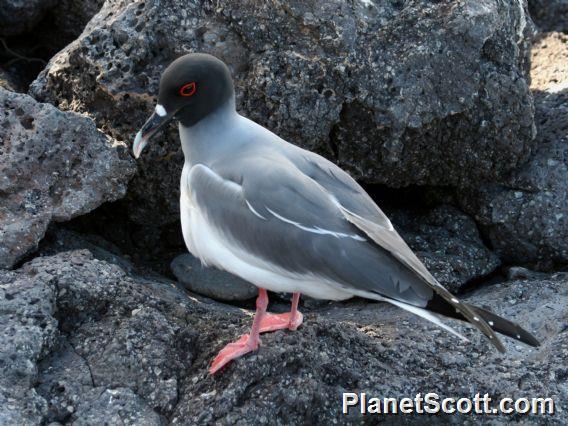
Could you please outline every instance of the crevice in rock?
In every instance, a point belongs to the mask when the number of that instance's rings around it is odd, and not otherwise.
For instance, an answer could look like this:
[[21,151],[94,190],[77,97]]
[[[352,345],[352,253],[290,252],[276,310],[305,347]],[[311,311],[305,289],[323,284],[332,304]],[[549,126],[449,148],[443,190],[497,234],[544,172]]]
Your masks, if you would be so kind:
[[177,255],[187,252],[181,232],[181,225],[179,221],[161,227],[149,225],[138,224],[131,220],[124,212],[124,206],[119,202],[104,204],[90,213],[60,225],[65,229],[89,236],[95,244],[100,244],[100,239],[112,244],[103,248],[110,251],[115,255],[123,257],[133,264],[139,274],[144,275],[160,275],[170,279],[176,279],[170,270],[169,264]]
[[359,182],[364,189],[387,215],[389,210],[399,209],[419,211],[438,204],[445,202],[451,194],[451,188],[447,187],[422,186],[412,185],[401,188],[393,188],[385,185],[363,182]]
[[494,246],[489,236],[489,232],[476,220],[474,216],[473,218],[475,221],[477,229],[481,240],[485,246],[489,249],[493,251],[494,250]]
[[346,103],[343,101],[339,115],[339,121],[333,125],[330,131],[328,139],[328,145],[330,150],[334,157],[334,161],[335,159],[336,163],[339,157],[339,152],[338,137],[339,127],[341,123],[345,118]]
[[16,91],[25,92],[30,84],[46,65],[49,60],[59,49],[47,46],[38,34],[33,32],[16,36],[0,38],[0,68],[3,72],[10,87]]
[[472,279],[467,282],[458,290],[456,294],[463,297],[473,292],[481,289],[486,286],[500,283],[506,281],[506,277],[503,272],[505,268],[501,267],[496,269],[492,272],[486,275],[480,277],[476,277]]
[[40,254],[40,249],[42,242],[43,244],[43,239],[39,244],[37,249],[32,251],[23,257],[13,265],[12,270],[17,270],[21,268],[27,263],[31,261]]
[[76,39],[82,31],[92,16],[96,14],[102,6],[105,0],[96,0],[88,2],[71,0],[61,0],[55,7],[47,11],[44,17],[32,28],[24,33],[0,38],[0,83],[5,79],[10,87],[17,92],[27,92],[29,86],[46,65],[51,58],[64,47]]

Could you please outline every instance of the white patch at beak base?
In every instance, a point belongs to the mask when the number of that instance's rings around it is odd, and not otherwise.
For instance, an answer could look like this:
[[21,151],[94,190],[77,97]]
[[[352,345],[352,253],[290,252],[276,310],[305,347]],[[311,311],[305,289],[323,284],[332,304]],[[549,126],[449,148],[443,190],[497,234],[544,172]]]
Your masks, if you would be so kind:
[[158,116],[163,117],[167,115],[167,113],[165,109],[162,105],[158,104],[157,104],[155,108],[155,111]]

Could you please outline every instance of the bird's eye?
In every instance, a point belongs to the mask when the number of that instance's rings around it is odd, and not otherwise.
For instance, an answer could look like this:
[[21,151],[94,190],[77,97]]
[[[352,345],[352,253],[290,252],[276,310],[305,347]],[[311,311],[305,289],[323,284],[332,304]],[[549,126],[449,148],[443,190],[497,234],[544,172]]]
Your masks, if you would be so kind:
[[179,89],[179,93],[181,96],[188,97],[192,96],[196,91],[196,84],[195,82],[192,82],[185,84]]

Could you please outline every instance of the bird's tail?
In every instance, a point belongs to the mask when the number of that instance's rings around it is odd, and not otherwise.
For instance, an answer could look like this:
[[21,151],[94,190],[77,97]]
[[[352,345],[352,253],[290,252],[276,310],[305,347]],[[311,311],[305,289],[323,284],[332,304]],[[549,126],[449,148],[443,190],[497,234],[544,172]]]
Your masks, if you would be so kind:
[[[468,304],[466,305],[481,317],[496,332],[512,338],[534,347],[540,346],[540,342],[529,332],[524,329],[517,324],[501,317],[485,309]],[[455,310],[452,306],[439,296],[435,296],[426,306],[427,310],[460,320],[467,321],[465,317]]]
[[540,342],[532,334],[513,322],[503,318],[487,310],[475,306],[469,305],[472,310],[479,314],[492,328],[494,330],[499,333],[520,341],[534,347],[540,346]]

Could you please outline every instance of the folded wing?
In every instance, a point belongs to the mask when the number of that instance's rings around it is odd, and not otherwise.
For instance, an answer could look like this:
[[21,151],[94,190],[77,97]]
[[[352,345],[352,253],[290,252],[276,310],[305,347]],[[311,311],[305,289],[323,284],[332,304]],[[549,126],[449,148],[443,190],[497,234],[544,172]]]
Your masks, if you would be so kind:
[[334,164],[320,156],[304,151],[303,155],[298,164],[303,173],[310,176],[336,199],[340,210],[346,219],[353,224],[375,243],[389,252],[402,264],[412,271],[439,296],[450,305],[466,319],[486,335],[499,351],[504,352],[504,347],[494,332],[484,319],[469,306],[461,302],[441,285],[436,280],[412,251],[392,226],[386,216],[354,179]]
[[230,245],[237,248],[242,255],[259,259],[281,272],[289,272],[299,276],[319,277],[352,294],[369,292],[424,308],[433,295],[431,287],[383,248],[373,242],[371,237],[347,220],[339,205],[321,185],[284,161],[273,161],[256,157],[254,161],[239,160],[240,175],[233,174],[230,165],[220,166],[215,170],[203,165],[195,165],[189,174],[189,185],[195,201],[219,235]]

